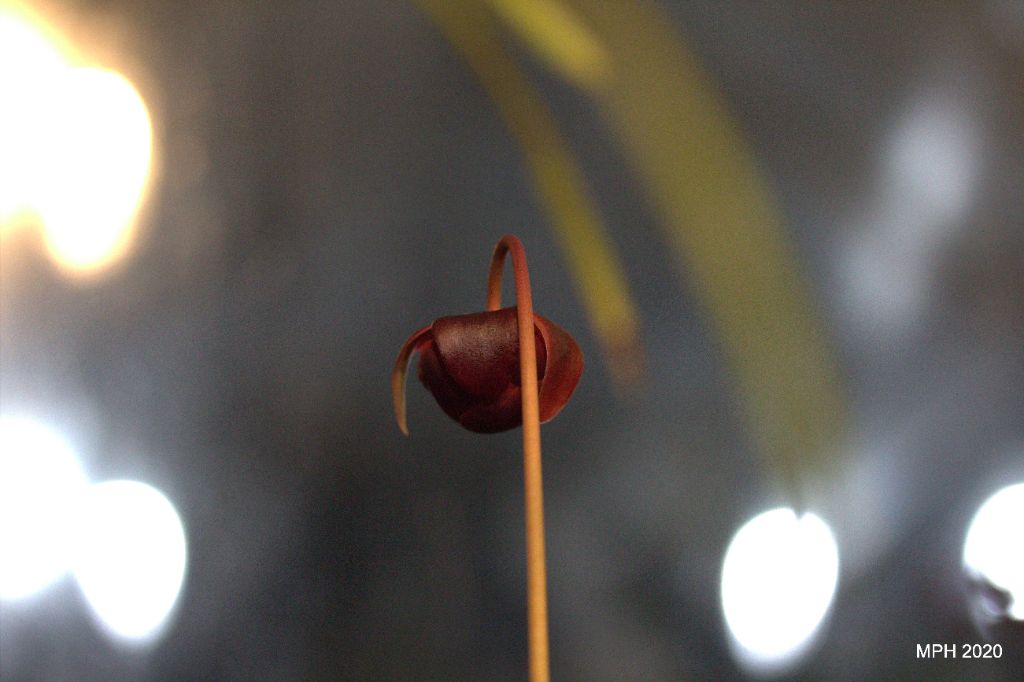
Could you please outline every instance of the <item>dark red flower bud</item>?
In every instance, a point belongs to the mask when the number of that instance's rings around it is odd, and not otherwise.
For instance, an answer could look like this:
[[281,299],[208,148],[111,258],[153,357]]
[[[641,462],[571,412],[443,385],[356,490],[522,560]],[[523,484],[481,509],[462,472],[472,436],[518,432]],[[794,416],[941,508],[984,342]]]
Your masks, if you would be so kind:
[[[445,412],[469,430],[481,433],[506,431],[522,424],[517,308],[509,308],[441,318],[410,336],[400,351],[393,376],[393,388],[396,416],[402,431],[406,432],[404,396],[404,379],[412,351],[420,354],[418,376]],[[564,407],[579,381],[583,367],[582,353],[573,338],[555,323],[534,314],[540,421],[549,421]]]

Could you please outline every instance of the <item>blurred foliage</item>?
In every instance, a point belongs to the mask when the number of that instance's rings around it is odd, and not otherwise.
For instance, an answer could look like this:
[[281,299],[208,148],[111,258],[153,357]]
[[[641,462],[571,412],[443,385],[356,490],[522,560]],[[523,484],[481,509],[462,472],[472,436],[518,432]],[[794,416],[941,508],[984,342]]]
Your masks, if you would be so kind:
[[643,358],[634,306],[620,263],[609,241],[598,209],[589,194],[582,171],[559,132],[551,114],[523,71],[503,47],[497,22],[483,3],[439,0],[416,0],[429,14],[479,78],[521,147],[538,194],[561,243],[591,323],[602,346],[606,362],[619,385],[631,385],[643,375]]
[[753,157],[713,85],[659,9],[648,2],[610,3],[599,0],[490,0],[454,2],[417,0],[473,69],[521,145],[543,203],[558,234],[614,377],[636,377],[640,355],[633,302],[579,168],[542,100],[502,43],[498,20],[554,71],[589,94],[600,108],[658,214],[664,234],[686,276],[690,277],[715,327],[758,444],[772,470],[796,503],[804,480],[812,478],[842,446],[845,405],[838,374],[779,211]]

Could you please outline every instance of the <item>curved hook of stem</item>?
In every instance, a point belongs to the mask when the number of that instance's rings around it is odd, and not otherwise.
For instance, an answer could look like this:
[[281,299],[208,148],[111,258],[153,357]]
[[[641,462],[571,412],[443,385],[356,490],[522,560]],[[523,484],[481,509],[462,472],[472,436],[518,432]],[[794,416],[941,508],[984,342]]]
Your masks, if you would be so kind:
[[431,326],[429,325],[414,332],[406,341],[400,350],[393,369],[391,382],[394,413],[399,427],[405,436],[409,435],[406,413],[405,394],[406,376],[412,353],[425,336],[431,333]]
[[549,678],[548,623],[546,585],[539,405],[535,340],[535,326],[530,283],[524,246],[515,235],[504,235],[498,243],[493,255],[488,279],[487,310],[498,310],[501,305],[501,286],[505,254],[511,254],[516,298],[520,360],[527,554],[528,631],[530,681],[546,682]]

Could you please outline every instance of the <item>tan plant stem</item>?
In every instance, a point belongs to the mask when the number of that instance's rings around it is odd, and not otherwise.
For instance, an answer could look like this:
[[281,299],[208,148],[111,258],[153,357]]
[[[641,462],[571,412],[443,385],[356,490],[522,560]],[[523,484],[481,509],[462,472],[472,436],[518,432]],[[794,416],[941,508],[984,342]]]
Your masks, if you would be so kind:
[[528,643],[529,647],[529,678],[531,682],[547,682],[549,678],[548,622],[546,580],[539,408],[535,338],[535,327],[529,276],[524,248],[517,237],[508,234],[499,241],[493,254],[488,281],[487,310],[498,310],[501,305],[501,284],[505,255],[511,253],[515,286],[520,360],[527,558]]

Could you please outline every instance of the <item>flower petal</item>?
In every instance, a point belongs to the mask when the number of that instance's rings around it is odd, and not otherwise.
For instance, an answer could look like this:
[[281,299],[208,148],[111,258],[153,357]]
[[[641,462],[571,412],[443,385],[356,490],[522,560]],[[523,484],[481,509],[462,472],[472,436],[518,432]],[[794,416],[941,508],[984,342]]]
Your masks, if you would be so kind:
[[535,326],[544,344],[538,344],[538,362],[541,353],[540,346],[544,348],[546,355],[546,372],[539,372],[539,414],[541,423],[549,421],[557,415],[565,405],[577,386],[583,372],[583,358],[581,350],[570,334],[553,322],[535,314]]
[[[446,413],[469,430],[484,433],[498,432],[517,427],[522,423],[517,312],[515,306],[498,310],[440,318],[432,325],[432,342],[422,349],[418,375]],[[560,411],[578,383],[582,370],[582,354],[569,334],[546,318],[535,314],[535,329],[541,421],[548,421]]]
[[516,428],[521,422],[521,394],[520,390],[518,330],[515,307],[498,310],[441,318],[433,323],[434,342],[431,351],[424,353],[420,363],[420,378],[447,414],[472,432],[491,433]]
[[[452,377],[441,358],[436,345],[432,343],[420,354],[418,375],[420,380],[433,396],[438,404],[448,416],[459,423],[463,423],[463,417],[473,406],[482,402],[481,397],[472,395],[463,389]],[[472,430],[479,430],[468,426]]]
[[431,327],[427,326],[416,331],[408,338],[401,348],[392,372],[392,394],[395,417],[401,431],[407,436],[409,435],[407,424],[405,398],[405,388],[407,371],[412,352],[417,351],[422,352],[423,348],[429,346],[431,342]]
[[440,361],[453,380],[463,391],[478,398],[493,399],[502,393],[510,383],[519,384],[519,369],[516,309],[511,307],[498,310],[439,318],[432,326]]

